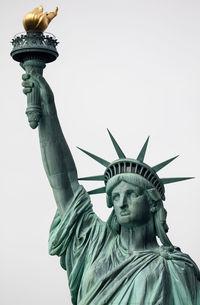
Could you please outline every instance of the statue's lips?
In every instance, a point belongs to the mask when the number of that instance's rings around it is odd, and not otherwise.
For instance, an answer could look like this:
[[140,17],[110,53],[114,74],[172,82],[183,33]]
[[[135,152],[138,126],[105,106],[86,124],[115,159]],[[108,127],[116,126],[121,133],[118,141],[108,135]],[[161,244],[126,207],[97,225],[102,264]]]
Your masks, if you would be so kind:
[[130,213],[127,211],[123,211],[119,214],[122,216],[128,216]]

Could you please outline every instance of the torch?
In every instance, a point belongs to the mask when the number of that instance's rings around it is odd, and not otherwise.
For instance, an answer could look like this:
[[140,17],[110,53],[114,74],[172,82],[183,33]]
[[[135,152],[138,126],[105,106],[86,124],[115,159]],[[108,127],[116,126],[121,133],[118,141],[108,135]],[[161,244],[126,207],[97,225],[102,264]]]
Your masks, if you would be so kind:
[[[53,61],[58,57],[58,53],[56,47],[58,43],[54,35],[44,32],[53,18],[57,15],[58,8],[55,9],[54,12],[46,13],[48,12],[43,13],[43,8],[41,5],[39,8],[35,8],[33,11],[26,14],[23,20],[23,24],[26,32],[17,34],[14,37],[12,41],[13,48],[11,52],[11,56],[15,61],[20,62],[21,67],[29,74],[33,72],[43,75],[43,70],[46,66],[46,63],[49,63]],[[27,107],[26,112],[30,126],[34,129],[37,127],[42,114],[41,108],[40,101],[37,90],[31,90],[33,91],[27,94]]]

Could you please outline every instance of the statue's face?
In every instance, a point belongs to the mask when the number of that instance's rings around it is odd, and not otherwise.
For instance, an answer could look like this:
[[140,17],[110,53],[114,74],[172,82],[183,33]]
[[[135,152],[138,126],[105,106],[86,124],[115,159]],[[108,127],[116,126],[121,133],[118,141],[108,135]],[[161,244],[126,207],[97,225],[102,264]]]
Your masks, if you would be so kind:
[[145,195],[141,191],[139,187],[133,185],[126,182],[122,181],[113,189],[112,194],[112,200],[116,216],[119,224],[123,226],[132,227],[147,223],[149,219],[150,215],[150,207]]

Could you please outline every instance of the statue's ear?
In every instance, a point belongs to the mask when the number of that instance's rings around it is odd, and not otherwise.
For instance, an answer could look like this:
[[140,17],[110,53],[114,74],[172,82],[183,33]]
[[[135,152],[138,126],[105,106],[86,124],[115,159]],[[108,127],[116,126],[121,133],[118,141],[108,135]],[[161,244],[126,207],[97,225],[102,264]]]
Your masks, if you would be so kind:
[[150,188],[152,189],[147,189],[146,191],[151,199],[154,201],[162,200],[161,199],[161,197],[159,193],[155,188]]

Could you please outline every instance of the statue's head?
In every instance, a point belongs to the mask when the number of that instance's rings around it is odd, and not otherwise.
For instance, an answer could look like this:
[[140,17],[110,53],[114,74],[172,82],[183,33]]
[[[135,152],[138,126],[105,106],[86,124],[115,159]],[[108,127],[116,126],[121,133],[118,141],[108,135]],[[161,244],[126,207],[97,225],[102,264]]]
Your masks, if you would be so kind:
[[134,159],[127,158],[109,131],[110,137],[119,158],[113,162],[109,162],[97,156],[82,149],[82,151],[106,167],[105,171],[103,175],[81,178],[78,180],[89,180],[104,181],[105,186],[88,192],[90,194],[97,194],[106,192],[107,198],[107,205],[109,208],[114,207],[113,211],[108,221],[108,223],[112,224],[114,219],[118,229],[114,231],[119,231],[121,225],[129,226],[138,225],[146,223],[150,220],[154,221],[155,229],[155,233],[160,239],[163,245],[170,246],[171,244],[166,234],[168,228],[166,222],[166,211],[163,206],[163,200],[165,200],[165,191],[164,184],[176,182],[192,178],[191,177],[171,178],[159,178],[157,172],[174,160],[177,156],[167,160],[152,167],[144,163],[144,159],[148,143],[149,137],[146,141],[139,153],[138,157]]
[[135,174],[128,174],[120,174],[115,176],[108,181],[106,188],[106,199],[108,207],[113,207],[116,218],[119,224],[123,226],[131,227],[141,225],[146,223],[152,218],[152,214],[160,207],[161,197],[157,190],[146,180],[142,177]]
[[112,212],[107,222],[112,231],[116,234],[120,233],[122,227],[134,228],[135,227],[149,224],[153,226],[155,236],[158,236],[163,245],[169,247],[173,247],[166,233],[168,232],[168,226],[166,222],[167,214],[166,210],[164,208],[161,196],[156,188],[144,178],[136,174],[123,173],[115,176],[108,181],[106,188],[106,198],[108,207],[113,207]]
[[121,226],[130,227],[128,228],[139,226],[147,223],[150,219],[150,207],[144,190],[135,184],[127,182],[126,180],[122,179],[122,181],[117,185],[113,188],[111,195],[111,200],[115,213],[118,222]]
[[106,201],[109,208],[113,207],[113,211],[110,218],[109,223],[112,223],[111,227],[116,231],[119,231],[120,226],[132,227],[147,224],[150,220],[162,224],[163,230],[166,232],[168,228],[166,222],[166,216],[167,214],[164,208],[161,196],[157,189],[148,181],[144,178],[136,174],[124,173],[115,176],[111,178],[108,182],[106,186]]

